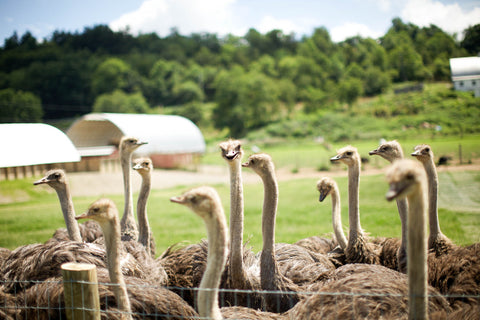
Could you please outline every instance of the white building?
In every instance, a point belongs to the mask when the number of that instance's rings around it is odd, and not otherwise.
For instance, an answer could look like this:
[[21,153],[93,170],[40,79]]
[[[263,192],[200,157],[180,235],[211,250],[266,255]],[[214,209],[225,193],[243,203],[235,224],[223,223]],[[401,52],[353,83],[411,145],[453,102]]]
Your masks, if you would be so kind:
[[152,160],[154,167],[159,168],[174,168],[189,167],[196,164],[199,160],[199,156],[205,152],[206,147],[203,135],[197,126],[191,121],[185,117],[170,115],[133,114],[107,113],[92,113],[83,116],[72,124],[66,133],[79,152],[82,158],[80,165],[83,170],[94,171],[108,169],[110,159],[118,163],[118,146],[120,139],[124,136],[132,136],[149,143],[138,148],[135,153],[138,156],[149,156]]
[[80,161],[80,155],[70,139],[60,130],[50,125],[38,123],[13,123],[9,124],[0,124],[0,136],[2,136],[0,143],[0,148],[2,151],[0,159],[0,179],[13,179],[33,176],[43,174],[45,170],[55,167],[64,167],[71,165]]
[[455,90],[462,91],[473,91],[476,97],[480,97],[480,57],[463,57],[459,58],[450,58],[450,66],[452,78]]

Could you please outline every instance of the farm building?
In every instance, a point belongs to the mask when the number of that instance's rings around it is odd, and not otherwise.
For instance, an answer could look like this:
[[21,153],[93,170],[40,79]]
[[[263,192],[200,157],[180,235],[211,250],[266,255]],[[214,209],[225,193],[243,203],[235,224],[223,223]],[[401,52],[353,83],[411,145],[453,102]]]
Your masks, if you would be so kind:
[[138,148],[134,156],[150,156],[155,168],[170,168],[189,167],[197,163],[200,155],[204,153],[206,148],[203,136],[198,127],[188,119],[180,116],[167,115],[101,113],[92,113],[84,116],[73,123],[67,131],[67,135],[73,143],[82,157],[81,162],[82,169],[91,171],[102,170],[107,171],[118,164],[118,146],[120,139],[124,136],[132,136],[149,143]]
[[450,58],[450,65],[452,80],[455,90],[462,91],[473,91],[476,97],[480,97],[480,57],[463,57],[459,58]]
[[46,124],[34,123],[15,123],[13,124],[0,124],[0,135],[4,137],[0,143],[2,152],[0,159],[0,179],[13,179],[38,175],[43,174],[45,170],[54,166],[66,168],[76,162],[80,161],[80,156],[77,150],[71,141],[63,132],[52,126]]

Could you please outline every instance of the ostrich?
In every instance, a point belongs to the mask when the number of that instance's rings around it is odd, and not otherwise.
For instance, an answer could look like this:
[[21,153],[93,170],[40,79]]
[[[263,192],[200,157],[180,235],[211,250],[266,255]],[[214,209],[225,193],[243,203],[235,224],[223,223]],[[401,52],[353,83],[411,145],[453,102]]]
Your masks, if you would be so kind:
[[149,196],[151,188],[151,175],[153,171],[153,164],[151,158],[139,158],[134,160],[134,164],[133,169],[137,171],[142,177],[142,182],[137,202],[137,214],[139,233],[139,237],[138,241],[144,246],[146,251],[153,257],[155,256],[155,241],[151,230],[149,224],[147,212],[147,200]]
[[92,221],[88,221],[83,224],[78,224],[75,220],[75,212],[72,198],[68,182],[65,171],[61,169],[54,169],[49,171],[48,171],[44,177],[34,182],[33,185],[47,184],[55,190],[59,199],[66,226],[66,230],[62,228],[56,230],[53,236],[49,241],[62,241],[67,240],[78,241],[93,242],[102,236],[101,231],[97,224]]
[[342,251],[346,249],[347,241],[342,229],[341,215],[340,196],[337,184],[332,178],[325,177],[317,181],[316,189],[320,192],[319,201],[322,202],[330,194],[332,198],[332,222],[335,238],[335,239],[322,238],[317,236],[307,238],[297,241],[295,244],[302,246],[309,250],[320,253],[330,254],[338,245]]
[[335,268],[334,264],[326,256],[313,253],[298,245],[284,244],[275,244],[275,223],[278,201],[278,185],[276,180],[274,164],[270,156],[266,154],[255,154],[250,156],[242,166],[251,168],[261,177],[264,187],[264,200],[262,214],[262,228],[263,246],[260,255],[260,277],[262,289],[268,291],[279,291],[279,293],[264,295],[266,311],[279,312],[285,312],[298,302],[300,296],[295,293],[300,290],[298,285],[304,285],[323,277]]
[[[145,309],[150,310],[154,310],[154,315],[160,318],[164,315],[169,319],[180,319],[198,317],[195,311],[184,301],[176,294],[162,287],[153,287],[137,278],[124,277],[121,270],[121,263],[122,247],[120,225],[118,219],[118,211],[113,201],[106,199],[99,199],[92,204],[86,212],[76,217],[76,219],[91,219],[97,222],[101,227],[104,233],[104,237],[107,250],[107,265],[110,282],[116,284],[112,288],[114,293],[117,307],[130,320],[132,311],[138,314],[140,318],[144,316]],[[100,290],[102,301],[106,293]],[[134,298],[134,305],[129,297],[129,292]]]
[[224,212],[220,199],[214,188],[204,186],[192,189],[177,197],[172,197],[170,201],[187,206],[195,213],[204,220],[208,236],[208,251],[207,266],[200,285],[197,299],[197,303],[200,317],[207,319],[281,319],[285,316],[274,313],[258,311],[252,308],[240,307],[229,307],[219,308],[218,293],[223,271],[226,265],[228,252],[228,229]]
[[358,263],[379,264],[379,247],[368,241],[368,239],[361,227],[360,221],[359,200],[359,187],[361,158],[356,148],[351,146],[346,146],[338,151],[336,156],[335,156],[330,159],[332,162],[339,161],[347,165],[348,169],[348,173],[349,221],[349,237],[347,247],[345,251],[346,259],[347,263]]
[[140,146],[147,143],[138,140],[137,138],[124,136],[121,140],[119,146],[120,157],[123,175],[124,187],[124,212],[121,220],[122,240],[131,240],[138,241],[138,230],[134,215],[131,179],[131,167],[132,153]]
[[407,231],[408,235],[408,276],[380,265],[350,264],[337,269],[318,291],[310,297],[298,303],[290,312],[291,319],[336,319],[340,318],[383,319],[426,319],[428,314],[432,317],[440,317],[445,318],[451,310],[447,302],[436,289],[427,285],[427,256],[425,222],[426,217],[425,204],[423,192],[426,187],[426,177],[422,169],[414,162],[410,160],[401,160],[394,164],[387,174],[390,188],[386,195],[388,200],[408,196],[410,207],[408,215],[409,227]]
[[[407,239],[406,234],[406,223],[405,223],[408,210],[408,203],[406,198],[397,198],[396,202],[401,222],[401,243],[399,248],[396,254],[398,269],[399,271],[404,272],[406,271],[406,243]],[[378,155],[385,159],[391,163],[404,158],[403,151],[401,145],[395,140],[382,143],[378,148],[373,150],[369,152],[369,155]],[[388,246],[384,246],[383,248],[390,247]]]
[[421,162],[424,167],[427,174],[428,180],[429,210],[429,222],[430,234],[428,240],[429,249],[433,251],[437,257],[450,252],[455,246],[450,239],[441,232],[438,216],[437,198],[438,194],[438,177],[434,161],[434,155],[432,149],[429,145],[424,144],[415,146],[414,151],[411,155]]
[[[241,162],[243,154],[240,141],[230,139],[219,144],[222,158],[227,162],[229,168],[230,176],[230,246],[227,283],[222,286],[228,289],[251,290],[260,290],[260,284],[259,274],[254,274],[253,270],[258,270],[258,261],[252,251],[247,249],[243,251],[243,233],[244,215],[243,188],[241,170]],[[261,306],[261,300],[259,296],[252,294],[241,294],[236,292],[234,297],[227,297],[231,304],[240,305],[257,308]],[[247,261],[249,265],[244,265]]]

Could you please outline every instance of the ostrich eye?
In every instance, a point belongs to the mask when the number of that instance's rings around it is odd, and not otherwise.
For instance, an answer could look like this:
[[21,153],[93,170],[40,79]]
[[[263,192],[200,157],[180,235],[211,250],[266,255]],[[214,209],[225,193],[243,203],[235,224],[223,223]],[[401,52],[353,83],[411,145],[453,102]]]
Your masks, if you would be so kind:
[[430,152],[430,148],[426,148],[425,150],[426,152]]
[[385,151],[389,151],[391,148],[388,146],[384,146],[386,147],[383,147],[384,152]]
[[98,207],[94,207],[92,211],[95,213],[98,213],[100,209]]
[[347,156],[352,156],[353,153],[350,151],[349,151],[345,153]]
[[406,178],[409,180],[413,180],[414,179],[414,175],[411,173],[410,173],[406,175]]

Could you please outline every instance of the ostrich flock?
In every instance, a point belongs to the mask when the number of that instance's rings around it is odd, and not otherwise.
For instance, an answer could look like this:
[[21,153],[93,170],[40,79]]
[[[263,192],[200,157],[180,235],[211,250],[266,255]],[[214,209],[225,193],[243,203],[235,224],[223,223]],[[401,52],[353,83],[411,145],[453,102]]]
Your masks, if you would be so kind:
[[[274,163],[268,154],[256,153],[242,163],[243,152],[240,141],[230,139],[219,144],[221,155],[228,165],[230,177],[230,211],[228,224],[219,195],[214,188],[207,186],[195,187],[169,200],[186,206],[204,221],[207,239],[187,246],[173,245],[157,257],[154,238],[148,221],[147,204],[151,186],[152,161],[148,158],[132,159],[132,153],[144,143],[133,137],[123,137],[119,146],[124,182],[125,207],[121,217],[114,202],[105,198],[97,200],[80,215],[76,215],[65,172],[59,169],[51,170],[34,185],[47,184],[57,192],[67,228],[57,229],[52,238],[42,244],[28,244],[12,250],[0,249],[0,319],[66,319],[61,267],[66,262],[88,263],[96,265],[102,319],[429,319],[480,319],[480,243],[464,246],[455,245],[441,230],[438,218],[437,201],[438,178],[430,145],[418,145],[407,159],[397,141],[387,141],[368,153],[384,158],[391,163],[385,173],[389,188],[385,196],[388,201],[395,199],[402,227],[401,238],[371,237],[363,230],[360,222],[359,197],[361,159],[356,147],[346,146],[329,160],[342,163],[348,167],[348,204],[349,230],[346,236],[342,227],[339,189],[334,179],[325,177],[318,180],[319,202],[330,196],[333,228],[332,238],[315,236],[299,240],[293,244],[275,242],[275,224],[279,195]],[[242,167],[252,169],[262,180],[264,192],[261,226],[263,244],[261,252],[254,253],[243,240],[244,206]],[[135,216],[130,175],[132,168],[143,177]]]

